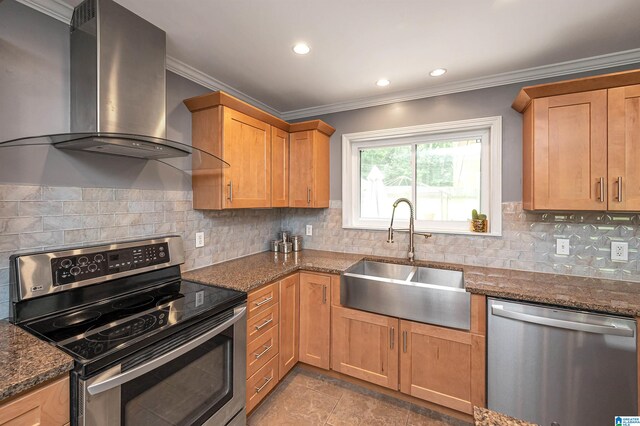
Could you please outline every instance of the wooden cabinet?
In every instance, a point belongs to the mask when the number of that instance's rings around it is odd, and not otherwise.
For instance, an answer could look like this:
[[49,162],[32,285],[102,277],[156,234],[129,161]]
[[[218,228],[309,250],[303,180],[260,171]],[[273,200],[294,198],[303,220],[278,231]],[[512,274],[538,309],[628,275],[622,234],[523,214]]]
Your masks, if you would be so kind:
[[224,208],[271,207],[271,126],[261,121],[226,107],[223,107],[223,157],[231,166],[223,170],[224,177],[223,184],[226,191],[224,197]]
[[318,130],[308,130],[292,132],[290,138],[290,171],[292,177],[290,181],[290,207],[300,207],[323,208],[329,207],[329,136]]
[[579,210],[640,211],[640,173],[635,166],[640,158],[640,70],[631,71],[522,88],[512,107],[524,114],[523,129],[523,207],[528,210]]
[[68,424],[70,420],[69,381],[68,377],[63,377],[33,390],[22,396],[18,397],[0,405],[0,425],[27,425],[60,426]]
[[280,341],[279,348],[279,381],[285,376],[298,361],[299,357],[299,331],[300,309],[300,295],[299,274],[297,273],[280,281],[280,296],[281,316],[279,324],[280,331],[279,336]]
[[274,357],[270,360],[252,376],[248,378],[246,386],[246,410],[248,414],[259,404],[270,391],[274,389],[278,382],[278,357]]
[[289,204],[289,136],[288,132],[271,126],[271,156],[272,154],[271,165],[272,170],[271,177],[271,207],[287,207]]
[[[329,207],[329,136],[336,130],[320,120],[291,124],[222,92],[214,92],[183,101],[192,113],[192,143],[194,147],[222,158],[230,167],[224,168],[214,165],[200,164],[200,156],[193,155],[194,169],[192,180],[194,209],[225,209],[279,207],[293,206],[302,207]],[[297,199],[293,203],[290,198],[291,187],[295,190]],[[291,151],[291,144],[294,140],[301,142]],[[290,137],[289,132],[293,132],[296,136]]]
[[301,272],[300,277],[300,332],[299,361],[324,369],[330,369],[330,338],[331,332],[330,328],[331,298],[331,276],[329,275]]
[[539,210],[606,210],[607,148],[607,90],[598,91],[572,94],[535,99],[525,113],[525,132],[523,151],[525,162],[523,173],[525,208]]
[[484,407],[485,337],[467,332],[408,321],[400,320],[402,350],[400,356],[400,390],[404,393],[469,414],[473,414],[473,405]]
[[615,211],[640,211],[640,162],[640,85],[622,87],[609,89],[608,96],[608,210]]
[[382,386],[396,390],[398,389],[398,343],[399,323],[398,319],[356,310],[333,306],[331,315],[332,319],[331,363],[333,370]]

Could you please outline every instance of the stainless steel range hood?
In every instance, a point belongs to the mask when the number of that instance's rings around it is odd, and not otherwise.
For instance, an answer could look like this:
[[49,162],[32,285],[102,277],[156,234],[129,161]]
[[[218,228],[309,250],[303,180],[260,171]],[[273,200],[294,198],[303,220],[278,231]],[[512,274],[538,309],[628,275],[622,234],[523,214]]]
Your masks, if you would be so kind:
[[229,165],[211,154],[182,143],[166,140],[166,35],[164,31],[126,9],[112,0],[86,0],[74,9],[70,30],[70,83],[71,90],[70,133],[24,138],[0,143],[0,147],[49,144],[61,149],[92,152],[156,160],[184,157],[198,152],[199,161],[194,161],[193,167],[211,169],[224,167]]

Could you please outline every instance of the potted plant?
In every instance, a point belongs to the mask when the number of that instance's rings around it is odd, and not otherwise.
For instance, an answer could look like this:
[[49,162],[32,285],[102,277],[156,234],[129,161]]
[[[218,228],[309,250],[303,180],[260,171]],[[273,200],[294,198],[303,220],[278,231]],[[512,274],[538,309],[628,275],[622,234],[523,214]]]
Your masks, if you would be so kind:
[[488,223],[486,214],[478,213],[477,209],[472,209],[472,217],[470,221],[470,230],[474,232],[487,232],[488,227]]

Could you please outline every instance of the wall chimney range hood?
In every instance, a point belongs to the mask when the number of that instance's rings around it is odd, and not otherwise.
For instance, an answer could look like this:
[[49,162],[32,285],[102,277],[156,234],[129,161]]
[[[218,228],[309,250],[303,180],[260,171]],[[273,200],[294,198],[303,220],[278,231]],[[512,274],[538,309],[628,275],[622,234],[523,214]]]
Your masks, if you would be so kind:
[[164,31],[138,16],[112,0],[85,0],[74,9],[70,30],[70,86],[71,90],[70,133],[27,137],[0,143],[0,148],[30,145],[50,145],[59,149],[91,152],[161,161],[178,168],[185,169],[167,160],[192,156],[192,169],[218,169],[229,165],[214,155],[186,144],[166,139],[166,35]]

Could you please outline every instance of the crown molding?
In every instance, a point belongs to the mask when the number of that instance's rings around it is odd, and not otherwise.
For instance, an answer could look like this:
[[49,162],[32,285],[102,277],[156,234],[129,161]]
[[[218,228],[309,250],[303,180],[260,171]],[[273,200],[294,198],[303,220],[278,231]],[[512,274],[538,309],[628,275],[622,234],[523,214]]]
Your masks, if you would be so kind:
[[216,91],[221,90],[258,108],[275,116],[280,118],[281,112],[248,95],[201,71],[181,61],[170,56],[166,57],[166,69],[185,78],[212,90]]
[[59,0],[15,0],[20,3],[47,15],[68,25],[70,23],[73,12],[73,7]]
[[[212,90],[222,90],[240,99],[266,111],[284,120],[292,120],[339,112],[419,99],[536,80],[627,65],[640,62],[640,49],[629,50],[542,66],[438,85],[427,88],[399,92],[378,96],[281,112],[222,82],[207,74],[172,57],[167,56],[166,69]],[[74,8],[60,0],[15,0],[21,3],[69,25]]]
[[290,120],[370,107],[431,97],[530,81],[626,65],[640,62],[640,48],[630,50],[548,65],[461,81],[448,83],[422,89],[403,91],[381,96],[377,96],[348,101],[282,112],[280,117],[284,120]]

